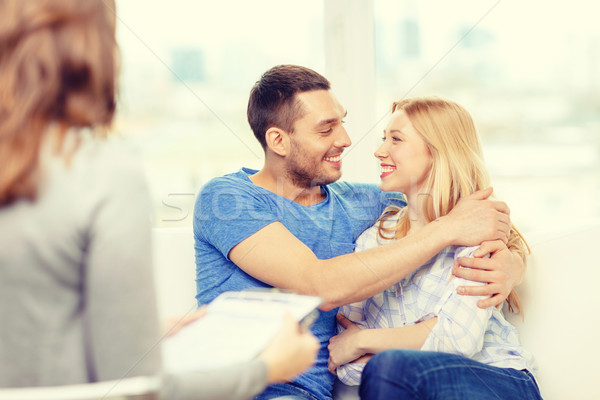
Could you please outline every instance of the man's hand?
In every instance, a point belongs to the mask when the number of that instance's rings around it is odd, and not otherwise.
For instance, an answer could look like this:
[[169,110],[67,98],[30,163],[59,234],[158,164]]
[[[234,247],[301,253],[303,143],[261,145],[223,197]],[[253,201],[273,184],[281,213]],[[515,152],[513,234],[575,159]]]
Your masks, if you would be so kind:
[[[508,296],[514,287],[521,283],[525,272],[525,266],[522,258],[518,255],[511,252],[501,240],[482,242],[480,247],[473,254],[473,258],[468,257],[459,259],[452,272],[456,276],[469,280],[488,283],[484,286],[462,286],[457,289],[459,294],[479,296],[492,296],[478,302],[479,308],[485,308],[500,305]],[[489,253],[491,258],[486,257]]]
[[335,376],[337,367],[353,361],[362,356],[363,354],[356,344],[356,334],[360,332],[361,329],[341,314],[337,314],[337,320],[345,329],[343,332],[331,338],[328,347],[329,352],[328,369]]
[[510,230],[510,211],[506,203],[500,201],[486,200],[491,194],[493,190],[491,187],[477,192],[460,200],[447,216],[438,219],[446,224],[445,231],[448,234],[452,244],[466,246],[475,246],[485,241],[494,240],[501,240],[507,243]]

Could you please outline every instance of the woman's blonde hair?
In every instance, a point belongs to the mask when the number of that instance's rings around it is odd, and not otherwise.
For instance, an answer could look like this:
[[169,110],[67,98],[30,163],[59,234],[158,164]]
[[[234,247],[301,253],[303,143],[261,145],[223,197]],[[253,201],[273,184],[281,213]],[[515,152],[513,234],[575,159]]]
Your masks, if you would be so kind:
[[37,187],[36,176],[38,172],[39,152],[43,137],[50,123],[56,123],[62,133],[57,143],[58,148],[64,137],[64,131],[70,127],[107,127],[111,123],[115,108],[116,73],[115,6],[114,0],[38,0],[34,1],[12,0],[1,0],[0,5],[0,158],[2,165],[0,169],[0,206],[7,205],[20,198],[35,198]]
[[[460,199],[489,186],[490,182],[489,174],[484,163],[480,141],[473,121],[468,111],[455,102],[435,97],[412,98],[392,103],[392,113],[400,110],[404,111],[415,129],[425,142],[432,157],[432,167],[424,186],[427,197],[426,219],[430,222],[449,213]],[[382,215],[379,232],[382,239],[399,238],[406,236],[410,228],[408,213],[402,212],[397,208],[390,208]],[[523,259],[529,252],[529,248],[525,240],[515,227],[512,225],[507,246],[513,253],[519,254]],[[513,289],[507,299],[509,310],[521,312],[521,304],[517,294]],[[384,222],[399,213],[398,222],[392,226]]]

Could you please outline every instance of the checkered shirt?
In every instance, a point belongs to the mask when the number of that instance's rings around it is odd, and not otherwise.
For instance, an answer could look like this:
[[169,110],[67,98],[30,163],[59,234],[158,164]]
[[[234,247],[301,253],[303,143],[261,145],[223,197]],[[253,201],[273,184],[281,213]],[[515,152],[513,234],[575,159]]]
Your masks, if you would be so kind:
[[[506,368],[525,369],[535,372],[535,362],[531,354],[521,347],[518,332],[504,317],[502,311],[494,306],[483,310],[475,304],[484,297],[477,296],[463,296],[456,293],[457,287],[463,285],[473,285],[478,283],[451,276],[454,261],[460,257],[470,257],[477,247],[464,247],[450,246],[442,251],[414,272],[382,292],[364,301],[340,307],[340,312],[362,329],[391,328],[411,325],[438,316],[438,321],[429,334],[421,350],[445,352],[462,355],[489,365]],[[358,385],[365,363],[350,363],[337,368],[338,378],[347,385]],[[356,252],[390,243],[378,236],[378,224],[366,231],[358,238]],[[392,225],[397,221],[389,219],[386,223]],[[344,330],[338,323],[338,332]]]

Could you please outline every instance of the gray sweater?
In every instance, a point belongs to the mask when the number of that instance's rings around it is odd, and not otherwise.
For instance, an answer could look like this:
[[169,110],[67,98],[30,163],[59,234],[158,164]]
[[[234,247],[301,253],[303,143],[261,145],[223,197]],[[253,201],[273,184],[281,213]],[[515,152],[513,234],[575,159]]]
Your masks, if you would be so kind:
[[[128,154],[116,145],[89,137],[84,139],[67,165],[62,157],[42,150],[40,187],[36,201],[22,200],[0,209],[0,387],[48,386],[102,381],[134,376],[161,374],[160,338],[153,283],[150,241],[150,211],[148,190],[141,170]],[[266,366],[259,360],[247,364],[208,373],[195,372],[177,376],[164,376],[163,397],[171,399],[225,399],[250,398],[263,390],[266,384]],[[66,145],[74,138],[75,134],[71,132]]]

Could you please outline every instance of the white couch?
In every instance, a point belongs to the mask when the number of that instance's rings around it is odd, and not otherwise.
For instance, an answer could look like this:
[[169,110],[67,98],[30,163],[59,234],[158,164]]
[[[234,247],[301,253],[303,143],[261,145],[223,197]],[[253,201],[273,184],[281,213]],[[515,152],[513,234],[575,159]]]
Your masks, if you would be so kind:
[[[524,320],[519,317],[511,317],[511,321],[519,328],[524,346],[534,354],[539,364],[538,381],[545,400],[579,399],[600,399],[600,388],[595,381],[600,372],[600,352],[596,347],[596,336],[600,331],[600,298],[595,294],[600,280],[600,263],[596,259],[594,250],[596,245],[600,246],[600,221],[572,229],[553,232],[536,232],[525,235],[531,245],[533,254],[530,258],[525,281],[518,289],[525,307]],[[156,276],[160,316],[165,317],[182,314],[195,306],[195,274],[193,236],[190,228],[160,228],[153,231]],[[336,390],[336,399],[356,399],[356,394],[342,386]]]
[[536,376],[545,400],[577,399],[600,399],[600,388],[595,379],[600,377],[600,352],[597,347],[600,329],[600,298],[597,294],[600,277],[600,263],[595,254],[595,246],[600,246],[600,223],[596,223],[558,232],[537,232],[526,235],[532,249],[525,280],[517,289],[524,304],[524,319],[513,316],[509,320],[519,328],[523,345],[535,355],[540,370]]

